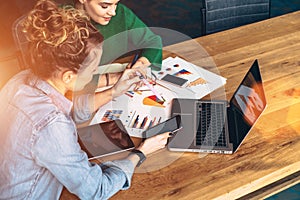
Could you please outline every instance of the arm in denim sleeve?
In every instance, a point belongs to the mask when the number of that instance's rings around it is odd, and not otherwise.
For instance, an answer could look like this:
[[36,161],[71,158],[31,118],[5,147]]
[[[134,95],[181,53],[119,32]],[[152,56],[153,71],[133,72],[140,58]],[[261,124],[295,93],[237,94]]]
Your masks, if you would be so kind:
[[93,105],[94,99],[94,95],[92,94],[85,94],[77,95],[75,94],[73,98],[73,112],[72,114],[73,118],[76,123],[82,123],[88,121],[91,117],[94,104]]
[[53,179],[57,179],[61,183],[72,193],[76,194],[81,199],[107,199],[122,189],[127,189],[130,185],[132,175],[135,167],[131,161],[126,159],[122,160],[104,163],[101,165],[94,164],[89,162],[86,153],[82,151],[77,140],[77,136],[76,129],[73,122],[68,120],[64,115],[56,117],[57,118],[37,133],[33,143],[32,154],[37,164],[45,168],[53,175]]

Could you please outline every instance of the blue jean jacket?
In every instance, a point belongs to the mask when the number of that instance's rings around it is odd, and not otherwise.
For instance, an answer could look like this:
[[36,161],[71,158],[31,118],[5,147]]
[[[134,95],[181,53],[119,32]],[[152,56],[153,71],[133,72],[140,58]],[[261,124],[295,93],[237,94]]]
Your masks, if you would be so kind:
[[[72,108],[72,103],[48,84],[35,76],[28,70],[21,72],[12,78],[0,92],[0,186],[0,199],[59,199],[63,186],[65,186],[70,192],[75,194],[81,199],[107,199],[120,190],[129,188],[134,168],[132,162],[126,159],[104,163],[100,165],[89,162],[86,153],[81,150],[77,140],[78,138],[74,122],[70,116]],[[74,105],[84,105],[89,106],[86,103],[88,96],[77,99],[79,103]],[[82,109],[86,111],[76,115],[82,120],[88,117],[82,115],[89,115],[88,109]]]

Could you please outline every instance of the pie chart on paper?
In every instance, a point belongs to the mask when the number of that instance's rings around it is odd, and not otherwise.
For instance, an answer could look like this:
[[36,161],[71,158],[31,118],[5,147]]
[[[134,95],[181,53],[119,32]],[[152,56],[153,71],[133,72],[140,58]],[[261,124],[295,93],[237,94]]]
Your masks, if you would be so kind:
[[143,104],[146,105],[150,106],[163,107],[163,108],[166,107],[162,104],[165,102],[161,100],[154,95],[146,97],[143,99]]

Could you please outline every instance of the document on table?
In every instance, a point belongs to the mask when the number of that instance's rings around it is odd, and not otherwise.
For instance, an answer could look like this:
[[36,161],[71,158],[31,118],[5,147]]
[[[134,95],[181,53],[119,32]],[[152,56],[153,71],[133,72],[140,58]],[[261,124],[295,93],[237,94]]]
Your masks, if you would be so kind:
[[[156,76],[158,80],[157,82],[162,85],[168,88],[173,92],[180,98],[200,99],[210,93],[226,84],[226,78],[211,72],[201,67],[197,66],[178,57],[173,58],[169,57],[164,60],[163,59],[162,68],[160,71],[152,71]],[[182,87],[160,80],[167,74],[171,75],[182,78],[189,80],[187,86]]]
[[[128,91],[124,94],[116,98],[112,101],[106,104],[99,109],[92,120],[90,124],[93,124],[117,119],[121,120],[129,135],[136,137],[142,137],[142,133],[149,128],[162,122],[170,118],[171,104],[173,98],[193,98],[200,99],[226,83],[226,79],[220,76],[177,57],[173,58],[169,57],[163,61],[162,70],[153,72],[157,78],[157,83],[159,84],[154,85],[154,89],[163,97],[164,101],[156,97],[151,90],[147,90],[147,86],[142,88],[146,90],[132,91]],[[159,80],[166,74],[169,74],[174,76],[181,77],[188,80],[188,86],[184,87],[176,86]]]
[[135,91],[128,91],[124,94],[116,98],[112,101],[106,104],[99,109],[92,120],[90,124],[93,124],[117,119],[121,120],[128,133],[130,136],[141,137],[144,130],[145,130],[164,121],[170,117],[171,101],[177,96],[173,92],[159,85],[154,85],[155,90],[164,98],[164,102],[156,97],[151,90]]

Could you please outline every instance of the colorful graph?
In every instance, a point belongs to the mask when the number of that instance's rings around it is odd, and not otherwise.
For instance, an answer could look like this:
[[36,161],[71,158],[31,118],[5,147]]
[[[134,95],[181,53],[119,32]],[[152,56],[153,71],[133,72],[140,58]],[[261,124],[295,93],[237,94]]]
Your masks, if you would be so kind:
[[144,129],[144,130],[149,128],[160,123],[161,121],[161,117],[157,118],[158,117],[151,118],[150,116],[140,117],[142,116],[135,111],[133,113],[132,111],[128,117],[129,119],[128,127],[131,128]]
[[193,74],[185,69],[183,69],[173,74],[175,76],[187,75],[191,74]]
[[121,110],[106,110],[106,111],[103,116],[101,120],[104,121],[109,121],[119,119],[123,111]]
[[152,96],[145,97],[143,100],[143,104],[146,105],[151,106],[162,107],[164,108],[165,106],[163,105],[164,101],[162,100],[161,100],[154,95],[150,95]]
[[207,82],[205,79],[201,78],[197,78],[197,79],[193,81],[188,84],[188,87],[195,86],[202,84],[206,84]]

